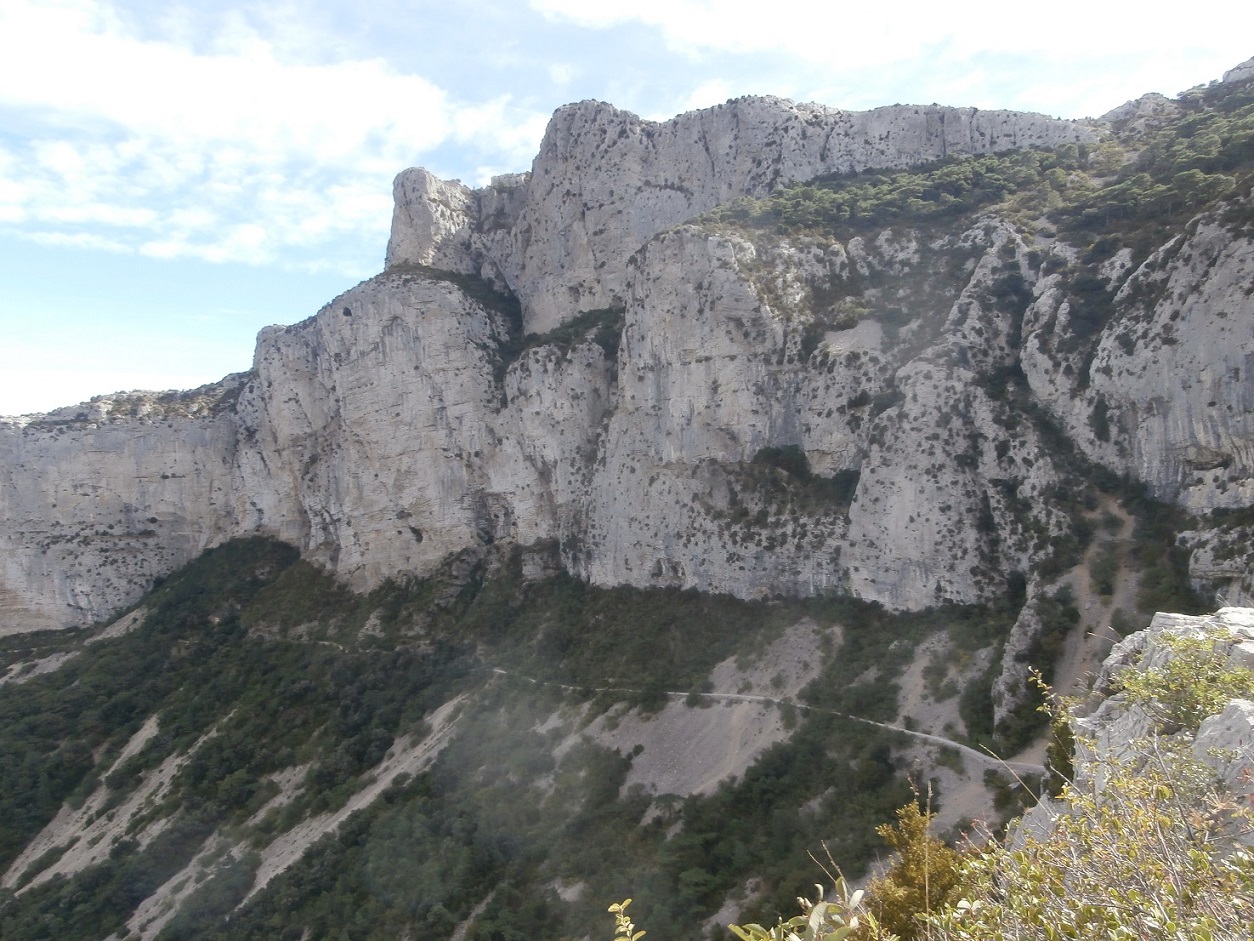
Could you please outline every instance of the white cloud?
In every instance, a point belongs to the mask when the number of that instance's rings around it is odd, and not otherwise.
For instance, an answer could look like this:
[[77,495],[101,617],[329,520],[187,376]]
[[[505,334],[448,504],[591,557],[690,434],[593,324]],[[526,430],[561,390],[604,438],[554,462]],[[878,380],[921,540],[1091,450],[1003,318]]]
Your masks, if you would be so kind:
[[[734,94],[776,94],[851,108],[868,108],[900,101],[1041,111],[1067,117],[1094,116],[1150,90],[1171,94],[1213,78],[1250,55],[1249,36],[1254,34],[1254,4],[1225,4],[1220,29],[1214,16],[1158,16],[1130,13],[1125,5],[1065,0],[1027,11],[986,0],[941,4],[926,0],[904,0],[888,8],[873,4],[815,3],[810,0],[775,0],[770,5],[735,0],[530,0],[532,9],[553,21],[601,30],[631,24],[656,30],[666,48],[683,56],[698,75],[693,85],[710,84],[710,72],[727,77]],[[704,97],[700,88],[686,94],[696,106]],[[653,101],[648,110],[655,113],[661,102]],[[674,97],[683,108],[685,94]]]
[[512,102],[511,96],[503,95],[479,106],[464,108],[457,114],[454,123],[454,137],[460,143],[474,144],[482,149],[492,151],[505,157],[517,168],[529,165],[536,152],[549,118],[547,114],[532,113],[521,120],[511,120]]
[[[158,371],[133,366],[127,371],[98,368],[7,368],[0,371],[0,402],[4,402],[6,416],[41,413],[84,402],[95,396],[117,391],[182,389],[188,387],[189,373],[175,369]],[[205,373],[195,380],[205,384],[220,377]]]
[[[0,151],[0,234],[89,245],[91,238],[152,255],[335,267],[354,275],[380,255],[390,216],[391,178],[411,163],[451,163],[480,183],[493,173],[525,169],[534,155],[554,103],[533,107],[525,87],[471,101],[373,53],[362,53],[353,29],[332,30],[328,8],[283,0],[238,10],[169,5],[157,22],[143,22],[105,0],[0,0],[0,125],[7,129]],[[1068,0],[1037,13],[1029,27],[990,2],[942,5],[907,2],[886,15],[883,8],[778,0],[768,7],[739,0],[532,0],[531,7],[551,19],[598,29],[626,23],[645,24],[689,57],[688,80],[675,79],[661,95],[631,63],[580,59],[572,52],[533,70],[538,78],[578,96],[595,95],[660,118],[745,93],[777,93],[859,108],[888,102],[892,95],[988,107],[1024,107],[1070,114],[1096,113],[1154,85],[1112,92],[1068,67],[1079,55],[1101,55],[1108,71],[1149,76],[1166,61],[1187,63],[1195,82],[1210,76],[1196,63],[1224,43],[1243,48],[1254,11],[1230,12],[1224,31],[1199,18],[1128,17],[1120,10]],[[1015,78],[969,65],[980,54],[1028,57],[1054,67],[1022,68]],[[773,55],[768,88],[759,69],[733,69],[729,55]],[[507,43],[489,43],[476,56],[500,55],[537,63]],[[1135,48],[1142,71],[1114,55]],[[907,72],[925,78],[907,86],[888,83]],[[1228,66],[1249,53],[1244,48],[1221,61]],[[1171,93],[1190,81],[1167,80]]]
[[178,341],[146,331],[122,328],[96,329],[79,325],[75,330],[82,342],[69,342],[66,336],[38,330],[37,336],[17,338],[0,350],[0,415],[32,414],[83,402],[98,394],[137,389],[158,390],[188,388],[210,382],[247,365],[247,359],[225,343],[219,342],[210,328],[192,341]]
[[[0,97],[10,105],[45,108],[106,120],[141,136],[145,133],[188,143],[210,144],[216,141],[244,141],[269,154],[312,153],[323,159],[342,160],[357,152],[369,137],[386,130],[389,148],[421,151],[447,137],[451,107],[444,91],[419,76],[394,74],[382,60],[347,61],[328,65],[287,64],[279,60],[271,43],[239,22],[214,54],[199,54],[173,43],[139,40],[120,31],[102,4],[78,0],[5,0],[0,17]],[[89,5],[99,12],[95,17],[84,15]]]
[[78,232],[73,233],[36,231],[29,235],[30,240],[40,244],[120,252],[128,251],[129,247],[126,243],[92,233]]
[[0,115],[20,116],[25,138],[12,137],[0,158],[0,218],[9,234],[46,241],[58,226],[67,239],[80,229],[95,227],[97,236],[154,256],[262,262],[285,259],[293,247],[308,248],[320,239],[352,243],[339,264],[356,274],[362,250],[379,255],[390,217],[391,177],[452,140],[473,146],[494,161],[529,160],[542,131],[543,117],[514,105],[508,97],[468,107],[422,76],[400,72],[380,58],[328,59],[336,45],[297,27],[297,8],[276,8],[255,26],[240,12],[226,13],[208,36],[187,16],[172,10],[162,22],[163,35],[139,35],[103,0],[0,0]]
[[555,85],[559,87],[564,87],[570,84],[576,75],[576,71],[574,67],[567,63],[554,63],[549,65],[547,69],[550,81]]
[[708,51],[748,52],[777,51],[827,65],[839,71],[911,59],[943,45],[948,55],[962,60],[979,53],[1046,54],[1059,59],[1121,50],[1179,52],[1188,47],[1230,50],[1234,63],[1245,57],[1254,13],[1247,7],[1227,9],[1223,30],[1217,30],[1214,17],[1136,15],[1120,4],[1097,4],[1083,0],[1061,0],[1032,11],[1010,9],[1002,0],[975,0],[946,4],[923,0],[904,0],[888,8],[874,4],[816,3],[811,0],[777,0],[766,6],[755,0],[601,0],[594,4],[581,0],[531,0],[531,7],[546,16],[598,29],[634,22],[658,28],[672,47],[695,55]]
[[714,79],[702,83],[689,94],[677,110],[682,111],[687,111],[705,108],[720,104],[734,96],[730,83],[722,79]]

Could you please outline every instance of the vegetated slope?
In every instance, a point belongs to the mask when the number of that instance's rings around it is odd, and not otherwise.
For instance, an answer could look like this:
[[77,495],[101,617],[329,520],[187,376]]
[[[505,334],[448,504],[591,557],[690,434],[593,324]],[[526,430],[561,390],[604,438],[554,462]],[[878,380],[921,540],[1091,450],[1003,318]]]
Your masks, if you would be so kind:
[[[528,582],[519,555],[462,559],[438,577],[355,597],[316,573],[284,545],[251,539],[214,549],[145,598],[139,626],[82,650],[82,637],[25,638],[28,649],[7,651],[9,661],[54,642],[73,655],[60,669],[1,686],[5,886],[0,921],[5,938],[101,938],[126,926],[146,937],[299,937],[302,931],[369,937],[403,931],[447,933],[477,910],[471,938],[509,931],[557,937],[587,923],[623,885],[639,885],[654,924],[689,935],[752,876],[761,887],[746,903],[771,911],[786,905],[806,872],[817,831],[856,869],[874,853],[873,827],[909,796],[901,757],[913,744],[907,737],[844,717],[897,720],[895,681],[918,639],[948,638],[958,658],[972,656],[1005,631],[1012,616],[1006,608],[962,608],[905,618],[852,602],[753,602],[672,590],[595,589],[562,575]],[[588,733],[636,707],[647,711],[635,755],[650,749],[647,714],[671,700],[693,710],[726,708],[701,694],[715,665],[737,655],[749,661],[786,627],[810,622],[828,649],[816,680],[800,698],[775,704],[784,736],[712,793],[663,795],[623,786],[634,756],[609,750]],[[442,706],[454,702],[435,753],[285,868],[273,869],[274,847],[355,799],[398,751],[423,741]],[[164,922],[160,905],[135,910],[164,885],[180,907]],[[262,869],[273,878],[223,927],[223,917],[249,895]],[[45,827],[48,849],[12,863]],[[741,683],[738,694],[780,695],[768,680],[755,687]],[[94,829],[72,815],[77,806],[93,811]]]
[[[1005,840],[977,838],[955,850],[928,833],[932,815],[913,802],[898,810],[898,823],[879,832],[897,852],[891,866],[863,891],[853,892],[843,877],[814,903],[800,897],[801,914],[768,930],[757,924],[729,927],[743,941],[764,941],[790,933],[806,939],[865,935],[892,941],[925,938],[1000,941],[1010,938],[1151,937],[1246,939],[1254,922],[1254,815],[1254,698],[1254,608],[1224,607],[1210,617],[1157,614],[1149,626],[1115,646],[1085,698],[1054,701],[1049,794],[1013,825]],[[617,935],[630,938],[635,929],[619,918]]]
[[[605,899],[630,888],[654,925],[687,935],[751,883],[756,887],[732,908],[764,917],[787,909],[800,881],[810,877],[816,833],[854,874],[877,852],[873,832],[911,794],[906,779],[944,781],[939,802],[964,780],[987,781],[985,764],[858,718],[918,728],[919,717],[898,714],[898,683],[921,645],[931,650],[920,692],[951,724],[923,729],[962,741],[993,743],[989,680],[1021,599],[900,616],[851,600],[752,602],[679,590],[596,589],[563,574],[527,580],[536,559],[516,550],[460,556],[436,577],[354,596],[277,543],[251,539],[222,546],[168,580],[101,640],[63,633],[10,639],[5,655],[12,667],[0,693],[5,812],[0,928],[6,938],[100,938],[128,927],[142,937],[260,937],[431,931],[443,935],[469,919],[469,938],[513,931],[557,938],[595,920]],[[625,786],[633,760],[653,748],[649,718],[657,709],[722,710],[724,698],[710,694],[715,665],[745,662],[733,693],[777,699],[779,742],[743,758],[738,776],[712,792],[664,794]],[[750,667],[782,630],[810,624],[822,649],[817,678],[798,698],[781,693],[770,663]],[[402,757],[431,739],[431,751],[348,820],[334,818]],[[629,749],[609,750],[595,733],[629,718],[639,737]],[[283,850],[311,827],[326,834],[304,851]],[[56,649],[64,660],[48,673],[26,668]],[[1010,777],[995,787],[1010,798]]]

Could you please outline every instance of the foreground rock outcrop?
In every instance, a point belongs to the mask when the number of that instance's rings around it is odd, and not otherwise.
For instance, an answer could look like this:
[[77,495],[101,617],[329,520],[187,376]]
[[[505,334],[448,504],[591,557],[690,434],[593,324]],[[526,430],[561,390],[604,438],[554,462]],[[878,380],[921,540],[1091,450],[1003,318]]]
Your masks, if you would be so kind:
[[[1168,770],[1195,789],[1196,795],[1181,785],[1176,798],[1184,802],[1200,794],[1218,794],[1228,808],[1247,808],[1254,797],[1254,698],[1254,608],[1226,607],[1207,617],[1157,613],[1149,626],[1115,645],[1095,679],[1086,701],[1079,705],[1071,722],[1076,737],[1071,786],[1079,793],[1101,795],[1111,775],[1133,773],[1150,763]],[[1207,668],[1194,675],[1171,671],[1172,660],[1200,655],[1193,651],[1205,651],[1201,663],[1219,665],[1231,673],[1234,693],[1214,703],[1207,713],[1182,722],[1178,715],[1202,686],[1214,680]],[[1047,834],[1066,805],[1047,799],[1023,818],[1021,833]],[[1150,672],[1157,676],[1153,697],[1133,696],[1126,687],[1129,677]],[[1254,846],[1254,829],[1238,817],[1230,833],[1234,842]],[[1223,813],[1223,807],[1180,807],[1178,813]],[[1196,762],[1195,770],[1184,766],[1187,761]]]

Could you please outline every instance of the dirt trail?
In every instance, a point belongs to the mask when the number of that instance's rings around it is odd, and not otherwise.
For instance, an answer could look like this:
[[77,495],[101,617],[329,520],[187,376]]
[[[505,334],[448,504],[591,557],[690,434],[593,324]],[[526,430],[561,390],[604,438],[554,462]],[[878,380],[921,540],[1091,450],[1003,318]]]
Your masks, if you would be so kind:
[[[1080,564],[1074,567],[1060,582],[1071,588],[1081,621],[1069,637],[1055,669],[1054,689],[1062,695],[1075,695],[1086,691],[1091,677],[1120,636],[1111,626],[1112,615],[1118,610],[1130,615],[1135,611],[1139,586],[1136,572],[1128,563],[1135,521],[1112,496],[1102,495],[1101,511],[1120,519],[1120,529],[1107,535],[1097,535],[1089,546]],[[1089,574],[1096,556],[1108,545],[1113,545],[1120,558],[1114,576],[1114,592],[1106,597],[1094,590]]]
[[[713,792],[727,778],[741,774],[766,748],[789,737],[785,711],[768,702],[774,697],[785,701],[797,695],[819,672],[823,642],[837,635],[803,618],[750,658],[730,657],[714,667],[709,676],[710,692],[691,709],[686,696],[670,696],[664,708],[649,716],[623,705],[598,717],[584,730],[602,745],[634,756],[625,784],[640,785],[653,794],[701,794]],[[770,692],[757,698],[751,695],[759,690]]]
[[[895,732],[928,743],[956,749],[965,757],[990,767],[1010,770],[1017,774],[1039,774],[1044,772],[1043,766],[1037,762],[1020,760],[1008,761],[942,736],[909,729],[889,723],[876,721],[842,712],[814,707],[788,699],[752,694],[722,693],[702,693],[669,691],[664,694],[671,700],[687,701],[695,697],[706,701],[760,703],[780,708],[792,708],[798,711],[830,715]],[[600,687],[579,687],[544,682],[499,668],[492,668],[493,673],[525,681],[534,685],[548,685],[568,691],[583,691],[637,694],[642,690],[626,688]]]

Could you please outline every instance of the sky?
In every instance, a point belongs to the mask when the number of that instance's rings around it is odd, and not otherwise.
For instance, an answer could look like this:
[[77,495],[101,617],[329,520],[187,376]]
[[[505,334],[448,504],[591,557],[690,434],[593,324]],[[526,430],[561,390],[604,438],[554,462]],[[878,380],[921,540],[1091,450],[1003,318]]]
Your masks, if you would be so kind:
[[391,217],[391,179],[409,165],[479,186],[496,174],[528,170],[552,111],[566,102],[597,98],[656,121],[745,94],[769,94],[856,110],[897,103],[1022,109],[1069,118],[1093,117],[1150,90],[1170,95],[1213,79],[1254,53],[1254,3],[1214,1],[1192,14],[1154,15],[1144,6],[1063,0],[1033,5],[985,2],[850,4],[841,0],[426,0],[207,2],[168,0],[0,0],[0,416],[44,411],[119,390],[191,388],[251,367],[254,336],[264,325],[295,323],[381,268]]

